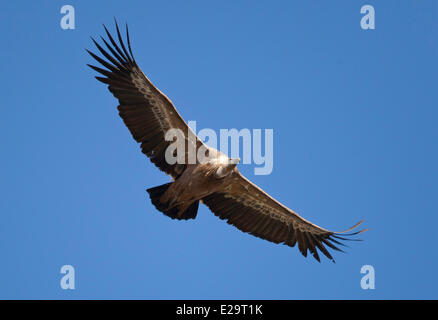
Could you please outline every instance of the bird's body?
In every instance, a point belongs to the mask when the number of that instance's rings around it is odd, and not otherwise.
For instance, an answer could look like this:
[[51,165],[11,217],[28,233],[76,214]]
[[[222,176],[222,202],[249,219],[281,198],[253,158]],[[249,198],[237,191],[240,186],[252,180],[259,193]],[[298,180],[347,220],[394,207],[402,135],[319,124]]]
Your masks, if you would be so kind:
[[[173,181],[147,190],[153,204],[157,209],[173,219],[196,219],[199,203],[204,203],[217,216],[243,231],[272,242],[284,244],[293,247],[296,243],[301,253],[306,257],[308,251],[319,261],[318,250],[330,259],[334,260],[325,246],[341,251],[335,244],[342,244],[338,240],[351,240],[343,237],[357,234],[366,230],[345,234],[362,222],[343,232],[329,231],[311,223],[273,198],[242,175],[237,168],[238,159],[231,159],[219,151],[207,146],[193,134],[170,100],[152,84],[139,68],[132,54],[128,30],[127,33],[128,53],[116,23],[119,46],[105,27],[111,45],[102,38],[111,55],[93,40],[99,50],[107,60],[103,59],[88,51],[105,69],[89,65],[105,77],[95,77],[107,85],[110,91],[119,101],[118,112],[135,140],[141,144],[141,149],[159,169],[170,175]],[[175,129],[186,133],[183,142],[187,147],[181,156],[182,162],[169,162],[166,153],[173,142],[165,138],[168,132]],[[202,149],[208,156],[205,161],[190,161],[189,146],[197,152]]]
[[195,218],[185,212],[194,204],[197,206],[197,202],[210,195],[219,192],[225,192],[228,185],[229,186],[234,178],[233,173],[237,172],[236,165],[240,159],[230,159],[220,152],[212,148],[209,148],[210,153],[217,154],[208,161],[192,164],[188,164],[185,169],[175,181],[162,187],[147,189],[150,195],[153,203],[159,210],[173,218],[182,219]]

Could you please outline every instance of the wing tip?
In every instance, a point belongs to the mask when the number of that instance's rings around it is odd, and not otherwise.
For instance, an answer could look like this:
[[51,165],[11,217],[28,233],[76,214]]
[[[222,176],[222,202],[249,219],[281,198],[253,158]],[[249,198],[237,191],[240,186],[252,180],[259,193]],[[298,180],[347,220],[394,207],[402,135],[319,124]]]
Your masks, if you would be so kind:
[[345,230],[341,231],[333,231],[330,233],[335,234],[341,234],[346,235],[346,236],[359,234],[365,232],[369,230],[369,228],[367,228],[357,231],[353,233],[347,234],[347,232],[352,231],[352,230],[357,228],[360,225],[366,221],[363,219],[362,219],[351,227]]

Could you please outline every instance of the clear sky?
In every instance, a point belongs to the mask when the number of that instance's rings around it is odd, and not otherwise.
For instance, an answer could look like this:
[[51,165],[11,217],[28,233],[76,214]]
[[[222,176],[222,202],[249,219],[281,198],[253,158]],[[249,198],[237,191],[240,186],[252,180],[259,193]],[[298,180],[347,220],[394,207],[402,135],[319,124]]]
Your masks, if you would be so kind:
[[[140,299],[376,299],[437,298],[437,216],[438,16],[438,1],[241,1],[5,1],[0,9],[2,114],[0,124],[2,140],[0,198],[0,298],[75,299],[127,298]],[[268,193],[309,220],[328,229],[341,230],[364,218],[370,231],[362,235],[363,242],[351,242],[346,254],[334,253],[336,264],[302,257],[297,248],[278,245],[245,234],[215,217],[205,206],[201,206],[196,221],[176,222],[159,213],[150,203],[145,189],[168,182],[170,178],[156,169],[142,153],[116,112],[117,102],[86,64],[93,62],[84,49],[93,47],[89,36],[103,35],[102,22],[114,31],[113,16],[130,25],[132,45],[137,62],[158,88],[168,95],[186,120],[196,120],[198,128],[274,128],[274,165],[272,175],[254,176],[254,165],[239,165],[239,169]],[[76,29],[62,30],[60,8],[67,3],[75,7]],[[362,30],[360,8],[367,3],[375,7],[375,30]],[[76,273],[75,290],[62,290],[60,267],[72,264]],[[362,265],[375,267],[375,290],[363,290],[360,285]]]

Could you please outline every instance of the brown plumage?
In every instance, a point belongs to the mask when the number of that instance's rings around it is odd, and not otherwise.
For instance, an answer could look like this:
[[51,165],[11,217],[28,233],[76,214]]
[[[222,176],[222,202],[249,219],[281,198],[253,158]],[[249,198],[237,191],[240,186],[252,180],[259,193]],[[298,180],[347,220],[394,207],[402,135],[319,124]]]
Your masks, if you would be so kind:
[[[270,196],[243,176],[236,167],[238,160],[230,159],[220,152],[207,146],[195,136],[168,98],[154,86],[137,65],[132,53],[127,25],[126,27],[127,49],[124,43],[116,22],[118,45],[104,25],[109,42],[102,37],[106,50],[93,39],[97,48],[107,61],[87,50],[104,68],[88,65],[102,75],[95,78],[108,85],[110,91],[119,101],[119,114],[137,142],[141,144],[141,149],[158,168],[171,176],[173,182],[147,190],[155,207],[162,212],[173,219],[195,219],[200,201],[206,205],[217,216],[243,231],[275,243],[282,243],[292,247],[298,244],[299,251],[305,256],[310,252],[316,260],[320,261],[318,251],[334,261],[327,248],[342,251],[336,245],[342,244],[339,240],[357,240],[344,237],[358,234],[367,230],[362,230],[346,234],[359,225],[361,221],[348,230],[341,232],[329,231],[311,223]],[[194,149],[205,148],[211,155],[210,161],[204,163],[197,160],[193,163],[188,160],[190,147],[186,148],[184,164],[169,164],[165,158],[165,151],[173,141],[166,141],[164,137],[167,131],[176,128],[185,133],[191,132],[194,138],[185,137],[186,146],[192,144]]]

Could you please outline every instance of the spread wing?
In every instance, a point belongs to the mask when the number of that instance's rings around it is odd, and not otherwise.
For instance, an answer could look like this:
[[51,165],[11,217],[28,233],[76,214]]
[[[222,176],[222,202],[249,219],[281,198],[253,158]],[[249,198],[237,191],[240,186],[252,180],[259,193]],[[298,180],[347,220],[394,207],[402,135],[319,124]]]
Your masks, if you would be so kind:
[[335,245],[342,245],[341,240],[358,240],[354,239],[344,238],[366,231],[362,230],[353,233],[345,234],[356,227],[363,222],[361,221],[346,231],[338,232],[329,231],[309,222],[290,209],[286,207],[271,197],[261,189],[243,176],[240,172],[236,171],[232,183],[228,185],[224,192],[212,194],[203,199],[203,203],[206,204],[215,215],[233,225],[242,231],[275,243],[282,243],[294,247],[298,242],[298,247],[301,253],[306,257],[308,250],[316,260],[320,261],[318,250],[334,262],[334,260],[327,247],[335,250],[342,251]]
[[185,163],[189,163],[188,157],[189,143],[198,149],[203,143],[191,130],[182,118],[170,100],[152,84],[150,80],[146,77],[137,64],[132,53],[129,37],[128,27],[126,25],[126,32],[128,51],[123,41],[116,21],[117,36],[120,43],[118,45],[104,25],[104,27],[110,43],[101,37],[107,51],[92,38],[93,42],[106,60],[87,50],[89,54],[101,64],[105,69],[95,66],[87,65],[104,76],[97,76],[96,79],[108,85],[108,89],[118,100],[120,105],[118,106],[119,114],[130,131],[134,139],[141,144],[141,149],[158,168],[170,175],[175,179],[184,171],[185,165],[176,163],[172,165],[165,160],[165,152],[167,148],[173,141],[165,141],[165,134],[170,129],[180,129],[184,135],[186,146]]

